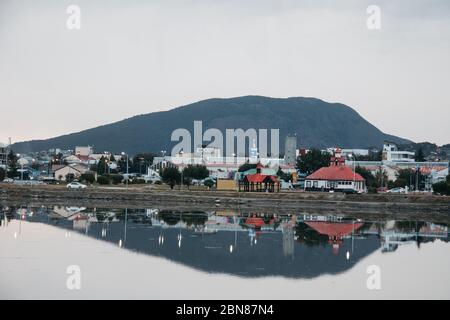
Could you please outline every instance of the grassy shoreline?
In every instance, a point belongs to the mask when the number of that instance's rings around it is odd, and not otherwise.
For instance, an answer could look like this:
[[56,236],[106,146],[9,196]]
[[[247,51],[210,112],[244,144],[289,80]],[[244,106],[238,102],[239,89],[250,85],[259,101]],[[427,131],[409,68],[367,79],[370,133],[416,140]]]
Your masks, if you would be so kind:
[[0,203],[5,204],[26,204],[33,203],[70,205],[79,204],[84,206],[107,207],[141,207],[162,206],[195,208],[208,207],[242,210],[259,210],[263,211],[278,210],[282,211],[309,210],[318,210],[333,213],[356,213],[364,212],[376,214],[416,214],[420,213],[450,216],[450,197],[444,197],[429,195],[420,195],[410,194],[406,195],[380,194],[347,195],[340,193],[300,192],[260,193],[240,193],[232,191],[172,190],[159,187],[147,186],[112,187],[94,187],[83,190],[68,190],[63,186],[21,186],[1,184],[0,189]]

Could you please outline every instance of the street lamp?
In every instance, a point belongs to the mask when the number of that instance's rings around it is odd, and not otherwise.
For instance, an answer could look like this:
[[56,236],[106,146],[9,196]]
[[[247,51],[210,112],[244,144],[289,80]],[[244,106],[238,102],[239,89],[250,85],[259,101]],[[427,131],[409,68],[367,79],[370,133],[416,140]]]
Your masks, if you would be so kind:
[[128,186],[129,172],[129,157],[127,153],[123,152],[121,153],[123,157],[124,156],[126,155],[126,163],[127,167],[126,180],[126,187],[128,190]]
[[348,156],[352,159],[353,169],[353,186],[356,191],[356,165],[355,160],[356,160],[353,154],[349,154]]

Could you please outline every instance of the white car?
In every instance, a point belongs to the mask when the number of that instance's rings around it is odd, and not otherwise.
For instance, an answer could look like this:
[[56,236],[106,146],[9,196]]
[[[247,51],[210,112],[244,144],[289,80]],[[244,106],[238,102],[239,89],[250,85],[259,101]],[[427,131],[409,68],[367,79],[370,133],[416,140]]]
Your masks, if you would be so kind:
[[5,183],[13,183],[14,181],[14,180],[10,178],[7,178],[2,181]]
[[398,188],[394,188],[387,191],[387,193],[406,193],[406,189],[405,188],[397,187]]
[[87,187],[87,186],[78,182],[74,182],[67,184],[67,188],[70,189],[86,189]]

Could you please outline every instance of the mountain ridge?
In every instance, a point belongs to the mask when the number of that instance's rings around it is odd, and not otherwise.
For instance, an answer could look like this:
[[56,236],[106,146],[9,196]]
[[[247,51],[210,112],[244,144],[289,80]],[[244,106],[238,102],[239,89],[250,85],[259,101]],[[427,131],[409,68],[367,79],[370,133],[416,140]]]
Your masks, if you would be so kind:
[[288,134],[296,134],[299,138],[298,145],[306,148],[315,147],[322,148],[334,146],[339,146],[347,148],[360,148],[379,147],[386,140],[401,144],[410,143],[410,140],[398,137],[384,133],[362,117],[356,110],[342,103],[329,103],[317,98],[303,97],[275,98],[253,95],[230,98],[212,98],[180,106],[169,110],[137,115],[115,122],[80,131],[42,140],[33,140],[15,143],[13,147],[18,153],[47,150],[53,148],[72,149],[77,145],[92,145],[100,152],[104,150],[115,152],[125,151],[131,154],[147,151],[159,152],[161,150],[170,150],[176,142],[170,142],[170,136],[172,131],[177,128],[185,128],[193,132],[193,121],[198,120],[203,121],[203,132],[209,128],[217,128],[224,133],[226,129],[236,129],[241,128],[245,130],[250,128],[261,129],[280,129],[280,152],[284,144],[284,137]]

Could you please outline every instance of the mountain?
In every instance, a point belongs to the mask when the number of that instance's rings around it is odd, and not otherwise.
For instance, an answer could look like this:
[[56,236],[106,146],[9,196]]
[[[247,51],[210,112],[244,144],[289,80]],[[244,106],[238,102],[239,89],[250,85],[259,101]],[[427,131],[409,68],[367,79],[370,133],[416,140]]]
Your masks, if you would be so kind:
[[114,123],[82,131],[45,140],[37,140],[15,143],[12,148],[19,153],[47,150],[52,148],[71,149],[78,145],[93,145],[96,151],[127,152],[131,154],[147,151],[157,152],[164,150],[170,151],[175,143],[170,141],[172,130],[179,128],[186,128],[193,134],[193,120],[203,120],[203,132],[209,128],[217,128],[225,135],[225,129],[250,128],[280,129],[280,152],[283,152],[284,138],[287,134],[297,134],[299,146],[324,148],[335,146],[346,148],[366,148],[375,146],[380,148],[385,140],[401,144],[407,144],[411,141],[383,133],[378,129],[360,116],[357,112],[350,107],[339,103],[328,103],[315,98],[294,97],[285,99],[256,96],[246,96],[234,98],[205,100],[163,112],[157,112],[136,116]]

